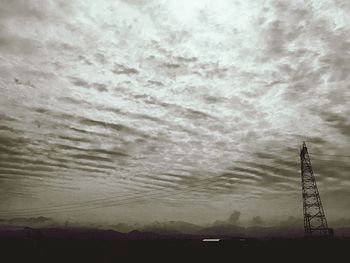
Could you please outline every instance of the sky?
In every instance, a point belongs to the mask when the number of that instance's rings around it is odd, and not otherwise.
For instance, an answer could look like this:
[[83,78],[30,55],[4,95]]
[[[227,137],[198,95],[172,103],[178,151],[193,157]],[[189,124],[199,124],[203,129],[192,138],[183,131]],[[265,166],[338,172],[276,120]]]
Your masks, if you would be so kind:
[[86,223],[109,224],[119,222],[145,223],[155,221],[180,220],[197,223],[205,223],[229,218],[233,211],[239,211],[241,222],[262,221],[272,223],[293,216],[302,219],[302,207],[299,152],[301,143],[306,141],[327,218],[334,221],[350,217],[350,151],[350,88],[350,3],[345,0],[289,1],[231,0],[149,0],[100,1],[64,0],[2,0],[0,7],[0,218],[45,216],[63,221],[68,219]]

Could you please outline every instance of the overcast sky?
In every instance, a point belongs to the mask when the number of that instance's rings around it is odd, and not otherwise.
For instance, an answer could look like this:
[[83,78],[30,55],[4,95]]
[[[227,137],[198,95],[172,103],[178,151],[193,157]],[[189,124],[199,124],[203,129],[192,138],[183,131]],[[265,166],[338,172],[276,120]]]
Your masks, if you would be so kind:
[[126,1],[40,0],[1,0],[0,8],[0,217],[47,216],[60,220],[71,218],[83,222],[149,222],[155,220],[184,220],[197,223],[203,223],[230,216],[233,210],[240,211],[243,222],[258,216],[266,221],[280,220],[291,216],[302,217],[299,148],[304,139],[307,143],[326,215],[330,221],[350,216],[349,138],[350,132],[350,2],[346,0],[284,1],[249,0],[165,0],[153,1],[131,0]]

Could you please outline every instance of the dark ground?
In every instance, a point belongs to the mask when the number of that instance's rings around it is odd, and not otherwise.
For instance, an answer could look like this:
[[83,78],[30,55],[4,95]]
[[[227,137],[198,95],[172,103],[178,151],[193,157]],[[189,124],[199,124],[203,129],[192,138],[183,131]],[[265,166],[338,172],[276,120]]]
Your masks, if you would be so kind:
[[297,262],[304,262],[309,259],[311,263],[319,260],[331,262],[349,262],[350,250],[350,240],[341,239],[327,240],[288,240],[284,239],[278,240],[223,240],[213,243],[206,243],[198,239],[170,239],[148,240],[107,240],[64,238],[44,238],[0,237],[1,262],[102,262],[127,262],[131,261],[144,262],[152,262],[156,261],[165,262],[183,262],[208,260],[212,262],[237,262],[256,261]]

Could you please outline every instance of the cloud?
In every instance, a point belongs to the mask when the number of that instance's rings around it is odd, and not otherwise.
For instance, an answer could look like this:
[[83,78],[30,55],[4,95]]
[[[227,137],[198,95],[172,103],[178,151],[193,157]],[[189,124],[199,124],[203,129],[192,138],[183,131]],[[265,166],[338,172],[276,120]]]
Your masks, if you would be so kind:
[[347,117],[348,115],[332,113],[330,112],[325,112],[321,115],[327,123],[332,127],[336,128],[339,132],[345,136],[350,136],[350,119]]
[[144,0],[122,0],[122,2],[123,2],[134,5],[139,5],[141,6],[146,4],[146,1]]
[[37,43],[33,40],[26,38],[18,36],[12,34],[7,32],[0,27],[0,51],[3,53],[7,53],[16,54],[20,53],[25,55],[34,54],[36,50],[36,45]]
[[201,228],[201,227],[195,224],[190,223],[181,221],[168,221],[164,222],[154,222],[146,225],[141,228],[140,229],[140,230],[149,232],[162,233],[162,234],[171,233],[177,234],[179,233],[190,234],[194,234],[198,232]]
[[[49,24],[55,23],[61,19],[63,15],[68,16],[74,8],[73,9],[73,4],[65,1],[41,1],[32,2],[20,0],[9,1],[5,0],[0,5],[0,20],[2,24],[0,27],[0,51],[5,54],[7,53],[25,55],[36,55],[40,54],[39,49],[42,45],[41,39],[35,38],[35,35],[39,36],[42,34],[32,34],[33,30],[27,26],[29,25],[36,26],[44,24],[48,25]],[[27,30],[18,30],[20,27],[29,29]],[[15,21],[19,21],[20,26],[13,22]]]
[[240,217],[241,213],[238,211],[234,211],[230,216],[228,219],[228,223],[233,224],[237,224],[238,221]]
[[0,220],[0,225],[3,227],[47,227],[57,225],[57,223],[55,223],[53,219],[47,217],[39,216],[40,217],[20,218],[13,218],[5,220],[4,219]]
[[264,222],[263,221],[261,217],[259,216],[254,216],[252,219],[251,224],[255,226],[263,225]]
[[[84,1],[17,1],[3,1],[0,5],[0,50],[2,59],[0,63],[0,114],[1,182],[5,187],[6,204],[0,204],[7,209],[13,204],[41,207],[53,203],[69,203],[71,194],[83,201],[119,192],[126,192],[131,196],[143,193],[143,197],[134,199],[138,217],[144,221],[179,215],[175,208],[183,209],[200,222],[206,216],[198,216],[186,200],[195,200],[200,203],[198,210],[211,216],[214,205],[221,215],[226,214],[228,199],[236,202],[232,209],[241,209],[240,205],[251,211],[248,217],[253,217],[257,203],[270,203],[261,216],[266,221],[281,209],[289,216],[285,203],[299,205],[300,173],[298,150],[302,141],[306,140],[311,153],[344,155],[348,145],[348,63],[349,40],[348,5],[343,1],[302,2],[248,1],[191,2],[181,1],[103,1],[97,5]],[[349,183],[346,173],[347,160],[331,156],[310,155],[320,189],[326,198],[325,207],[333,207]],[[117,207],[112,212],[102,209],[108,218],[131,213],[128,207]],[[335,217],[347,203],[342,200],[330,214]],[[160,208],[163,201],[174,207],[172,213]],[[161,196],[154,201],[145,194],[155,192]],[[99,218],[98,212],[85,212],[95,214],[90,218]],[[174,198],[161,198],[174,193]],[[144,211],[136,204],[144,204]],[[25,199],[29,195],[38,199]]]
[[16,0],[12,1],[3,1],[0,7],[0,12],[2,19],[7,19],[13,17],[11,16],[23,17],[40,19],[44,18],[45,14],[41,12],[38,6],[27,1],[19,0]]
[[94,82],[95,83],[89,83],[79,78],[75,77],[70,77],[71,82],[76,86],[80,87],[87,88],[87,89],[92,88],[100,92],[104,92],[108,91],[107,86],[107,85],[102,83],[98,83]]
[[300,227],[300,229],[303,225],[303,219],[301,218],[297,218],[294,216],[290,216],[285,220],[283,220],[277,224],[282,227]]
[[115,68],[111,71],[115,74],[120,75],[126,74],[124,75],[131,75],[138,74],[139,72],[138,70],[134,68],[130,68],[123,65],[117,64],[115,64],[114,67]]
[[211,225],[215,226],[230,225],[237,225],[241,215],[241,212],[234,210],[230,215],[227,220],[223,221],[219,220],[217,220]]
[[350,219],[348,218],[341,218],[339,219],[334,221],[330,221],[329,224],[330,227],[339,228],[346,228],[344,227],[349,228],[350,226]]

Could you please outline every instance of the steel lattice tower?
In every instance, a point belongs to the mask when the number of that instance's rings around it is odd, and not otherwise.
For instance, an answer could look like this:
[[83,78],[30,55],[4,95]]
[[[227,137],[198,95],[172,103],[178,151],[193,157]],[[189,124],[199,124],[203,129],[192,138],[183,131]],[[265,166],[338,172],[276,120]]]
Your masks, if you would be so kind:
[[312,168],[310,159],[307,148],[305,142],[303,142],[300,152],[301,168],[302,191],[304,222],[305,237],[328,237],[332,235],[332,231],[328,227],[327,221],[324,212],[318,189],[316,183]]

